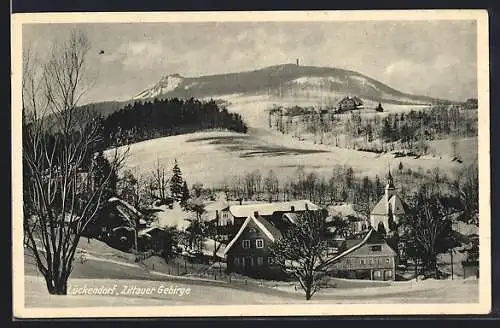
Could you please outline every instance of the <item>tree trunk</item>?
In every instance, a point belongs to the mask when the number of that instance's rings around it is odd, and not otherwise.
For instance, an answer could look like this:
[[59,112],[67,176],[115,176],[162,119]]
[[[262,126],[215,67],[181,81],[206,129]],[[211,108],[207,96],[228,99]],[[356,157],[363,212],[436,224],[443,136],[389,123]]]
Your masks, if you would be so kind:
[[308,286],[306,288],[306,294],[305,296],[306,300],[310,300],[311,298],[311,288],[312,287]]
[[45,277],[46,284],[49,294],[54,295],[67,295],[67,281],[68,279],[66,274],[62,274],[62,277],[58,278],[52,277]]

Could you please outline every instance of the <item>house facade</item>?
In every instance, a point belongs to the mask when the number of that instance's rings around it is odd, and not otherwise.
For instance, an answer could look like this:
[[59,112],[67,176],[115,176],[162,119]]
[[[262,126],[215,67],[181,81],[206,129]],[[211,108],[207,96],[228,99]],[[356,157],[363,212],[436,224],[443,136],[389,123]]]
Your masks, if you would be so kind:
[[281,237],[281,232],[270,222],[256,211],[251,215],[247,217],[241,226],[236,235],[227,246],[224,251],[224,255],[227,263],[227,271],[254,277],[278,277],[281,272],[279,266],[275,265],[269,250],[270,246]]
[[360,106],[364,106],[362,100],[358,97],[356,96],[352,97],[348,96],[346,97],[345,97],[341,100],[340,101],[337,106],[337,110],[341,112],[343,111],[354,110],[360,107]]
[[396,190],[392,176],[389,170],[388,180],[383,197],[379,201],[372,210],[370,214],[370,225],[376,230],[380,232],[386,231],[385,233],[391,231],[391,221],[396,223],[399,222],[400,218],[406,214],[405,206],[400,197],[396,194]]
[[354,279],[380,280],[384,281],[391,280],[395,280],[395,273],[398,260],[397,254],[386,242],[383,235],[371,228],[363,234],[358,235],[350,239],[345,240],[340,248],[340,252],[335,258],[331,260],[332,264],[328,267],[328,272],[333,276]]

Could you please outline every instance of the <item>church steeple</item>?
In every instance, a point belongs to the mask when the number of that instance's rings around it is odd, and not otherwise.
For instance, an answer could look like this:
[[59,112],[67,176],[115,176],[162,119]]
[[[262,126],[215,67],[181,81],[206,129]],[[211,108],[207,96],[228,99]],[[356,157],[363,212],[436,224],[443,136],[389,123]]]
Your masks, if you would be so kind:
[[393,178],[391,172],[389,167],[389,169],[387,179],[387,183],[385,189],[385,193],[386,201],[388,202],[390,198],[394,195],[396,189],[394,183]]
[[395,189],[393,178],[391,173],[390,168],[389,168],[387,180],[388,180],[387,183],[387,187],[385,188],[391,189]]

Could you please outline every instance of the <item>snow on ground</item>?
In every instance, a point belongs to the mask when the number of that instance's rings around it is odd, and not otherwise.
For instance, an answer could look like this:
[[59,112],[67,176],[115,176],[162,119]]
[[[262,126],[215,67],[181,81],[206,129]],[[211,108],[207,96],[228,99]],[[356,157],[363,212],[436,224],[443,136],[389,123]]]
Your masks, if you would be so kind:
[[184,230],[188,227],[190,223],[187,219],[193,219],[195,214],[191,212],[187,212],[182,209],[179,203],[175,202],[171,210],[167,205],[162,205],[155,208],[158,211],[153,214],[156,218],[153,224],[162,227],[171,227],[175,228],[179,230]]
[[[296,291],[291,287],[286,292],[265,287],[256,287],[245,289],[214,285],[208,285],[202,282],[196,284],[162,281],[125,280],[115,279],[70,279],[67,296],[52,296],[48,294],[41,278],[33,276],[25,276],[25,283],[26,289],[25,302],[26,307],[86,307],[109,306],[121,306],[182,305],[235,305],[305,303],[302,291]],[[428,280],[417,282],[398,282],[389,287],[356,288],[348,289],[329,289],[318,292],[309,303],[327,303],[331,304],[354,303],[362,304],[371,303],[478,303],[478,285],[476,280],[457,280],[435,281]],[[86,287],[88,290],[101,287],[110,289],[110,295],[77,295],[73,294],[81,287]],[[126,293],[127,287],[131,287],[134,292]]]
[[331,82],[343,83],[344,81],[334,76],[329,76],[325,77],[319,76],[304,76],[299,78],[298,78],[291,81],[289,82],[300,84],[309,85],[320,86],[326,83]]
[[232,182],[235,176],[240,176],[255,170],[260,170],[265,175],[270,168],[282,179],[289,178],[299,166],[303,166],[306,171],[315,171],[319,174],[330,175],[334,165],[350,165],[360,173],[368,176],[383,175],[387,170],[388,164],[395,168],[401,161],[406,168],[417,169],[421,167],[425,170],[437,167],[447,170],[461,165],[442,158],[417,159],[408,157],[396,158],[390,154],[377,154],[346,149],[323,145],[316,145],[312,142],[300,141],[288,135],[284,135],[263,129],[251,129],[248,134],[216,131],[212,132],[202,132],[159,138],[132,144],[124,168],[133,170],[138,174],[149,174],[154,167],[158,159],[165,168],[170,169],[176,159],[189,185],[196,183],[202,183],[206,186],[221,185]]
[[463,235],[468,236],[474,234],[478,235],[479,233],[479,227],[476,225],[472,224],[468,224],[464,222],[460,221],[458,221],[453,223],[453,230],[458,232]]
[[[349,280],[349,284],[359,283],[361,288],[333,288],[321,289],[315,298],[326,299],[332,298],[335,299],[340,298],[356,300],[362,299],[364,304],[379,301],[384,304],[388,301],[397,300],[403,303],[412,303],[407,300],[415,300],[419,299],[421,303],[425,302],[424,295],[429,295],[428,303],[435,302],[434,298],[444,300],[446,299],[449,303],[459,302],[470,303],[479,301],[479,289],[477,280],[465,280],[461,279],[455,280],[440,280],[429,279],[416,281],[414,280],[402,282],[390,282],[390,286],[384,285],[388,282],[384,282],[368,281],[373,285],[368,287],[363,287],[361,283],[366,283],[366,281]],[[302,293],[302,290],[293,286],[281,286],[276,289],[293,293]],[[377,282],[381,286],[374,286]]]
[[[151,305],[159,304],[164,305],[171,304],[178,305],[191,304],[195,305],[212,304],[281,304],[303,302],[303,295],[300,288],[296,291],[292,283],[277,283],[278,288],[272,288],[272,282],[265,283],[261,288],[254,283],[246,285],[234,277],[233,283],[217,280],[178,276],[172,276],[161,268],[167,264],[158,257],[153,269],[152,264],[146,260],[147,269],[139,264],[117,260],[104,255],[110,252],[108,247],[96,243],[93,239],[90,244],[83,245],[102,253],[89,252],[85,262],[75,261],[75,267],[69,281],[70,289],[77,286],[98,287],[112,287],[116,284],[119,292],[126,286],[135,286],[139,288],[149,287],[158,289],[162,286],[166,287],[191,288],[191,294],[182,296],[157,294],[143,295],[117,294],[105,296],[51,296],[47,293],[41,275],[37,273],[31,258],[25,257],[25,302],[27,307],[53,306],[57,307]],[[403,282],[389,282],[365,281],[334,278],[337,288],[322,289],[314,298],[312,302],[325,303],[388,303],[392,302],[403,303],[433,303],[478,302],[478,281],[458,279],[437,281],[433,279]]]
[[[233,112],[240,113],[250,127],[247,134],[220,131],[202,132],[166,137],[140,142],[130,146],[130,152],[123,168],[135,170],[135,174],[149,174],[158,160],[168,171],[173,165],[176,158],[188,184],[201,183],[207,186],[220,186],[233,180],[234,176],[239,176],[258,169],[265,175],[270,168],[282,179],[291,177],[298,166],[303,166],[306,171],[315,171],[321,175],[330,175],[334,165],[350,165],[361,174],[371,176],[386,174],[387,166],[396,167],[400,162],[406,167],[417,171],[420,166],[425,171],[437,167],[447,171],[462,166],[457,162],[452,162],[444,150],[450,141],[431,142],[430,149],[436,156],[424,156],[417,159],[410,157],[394,158],[394,154],[378,154],[347,149],[326,145],[315,144],[312,140],[299,140],[291,135],[286,135],[268,129],[268,115],[266,111],[276,105],[291,106],[295,105],[310,106],[318,104],[318,99],[288,98],[279,99],[261,95],[245,96],[234,94],[213,97],[229,101],[228,109]],[[369,109],[361,110],[366,115],[385,115],[396,112],[425,108],[425,106],[383,104],[385,113],[376,113]],[[477,148],[477,138],[458,147],[461,153],[473,153]],[[367,107],[377,104],[367,101]]]
[[[478,139],[476,136],[471,138],[460,138],[456,140],[456,154],[463,159],[465,163],[469,163],[478,158]],[[438,156],[449,156],[451,159],[453,152],[453,140],[451,139],[429,141],[429,152]]]
[[[42,279],[32,276],[26,276],[25,281],[27,291],[25,298],[26,307],[70,307],[127,306],[133,305],[137,306],[166,305],[194,305],[223,304],[227,305],[242,304],[274,304],[300,301],[300,297],[292,296],[289,300],[282,296],[268,295],[260,292],[231,289],[229,293],[227,287],[200,284],[196,285],[165,281],[156,281],[108,279],[70,279],[67,296],[50,296],[46,290]],[[76,295],[71,293],[78,292],[85,286],[88,290],[101,287],[112,289],[112,294],[104,295]],[[136,292],[126,293],[128,287],[136,287]],[[177,292],[169,292],[177,287]],[[147,293],[147,287],[153,292]],[[280,295],[286,295],[286,293],[280,293]]]

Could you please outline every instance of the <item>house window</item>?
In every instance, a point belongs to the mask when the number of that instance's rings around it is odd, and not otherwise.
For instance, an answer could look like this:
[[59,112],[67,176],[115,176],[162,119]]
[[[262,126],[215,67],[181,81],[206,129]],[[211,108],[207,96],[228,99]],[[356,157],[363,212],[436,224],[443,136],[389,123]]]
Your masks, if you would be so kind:
[[374,277],[376,278],[380,278],[381,276],[381,271],[376,270],[375,272],[374,270]]
[[377,252],[382,250],[382,249],[381,245],[374,245],[376,246],[371,246],[371,251]]
[[369,260],[369,264],[372,265],[373,263],[373,258],[370,258]]
[[360,259],[360,264],[363,265],[365,264],[365,259]]
[[264,243],[263,239],[257,239],[256,242],[256,248],[262,248],[264,247]]
[[386,264],[388,264],[390,263],[390,258],[386,258],[386,262],[385,260]]
[[386,269],[385,274],[387,278],[391,278],[392,276],[392,270],[387,270]]
[[242,244],[243,248],[247,249],[250,248],[250,240],[243,240]]
[[257,265],[259,266],[263,265],[263,257],[257,257]]
[[250,227],[249,232],[254,233],[256,232],[256,229],[255,228],[251,228]]
[[239,257],[235,257],[234,260],[234,262],[235,266],[239,266],[240,265],[240,261]]

